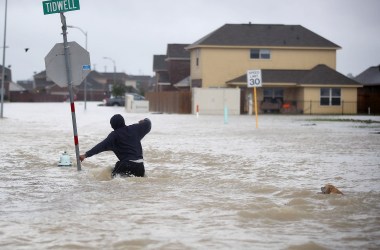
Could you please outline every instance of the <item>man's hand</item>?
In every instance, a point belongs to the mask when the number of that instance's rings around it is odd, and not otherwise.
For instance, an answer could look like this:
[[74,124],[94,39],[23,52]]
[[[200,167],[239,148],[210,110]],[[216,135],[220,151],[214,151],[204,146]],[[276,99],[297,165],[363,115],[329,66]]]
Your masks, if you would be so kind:
[[82,162],[86,157],[86,155],[84,154],[82,155],[80,155],[80,161]]

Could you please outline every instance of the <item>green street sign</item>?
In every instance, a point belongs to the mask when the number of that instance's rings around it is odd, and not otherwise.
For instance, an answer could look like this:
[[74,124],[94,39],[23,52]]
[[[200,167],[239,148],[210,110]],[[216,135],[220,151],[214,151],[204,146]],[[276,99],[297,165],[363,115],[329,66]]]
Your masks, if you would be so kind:
[[52,0],[48,1],[44,1],[42,2],[43,6],[44,15],[58,13],[71,11],[78,10],[80,9],[79,0]]

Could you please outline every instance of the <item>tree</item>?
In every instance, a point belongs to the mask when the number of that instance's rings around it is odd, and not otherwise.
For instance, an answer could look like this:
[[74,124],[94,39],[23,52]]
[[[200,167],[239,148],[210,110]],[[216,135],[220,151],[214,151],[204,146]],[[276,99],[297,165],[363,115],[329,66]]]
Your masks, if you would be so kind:
[[115,96],[124,96],[126,92],[126,86],[124,84],[120,84],[118,83],[113,85],[112,86],[112,95]]

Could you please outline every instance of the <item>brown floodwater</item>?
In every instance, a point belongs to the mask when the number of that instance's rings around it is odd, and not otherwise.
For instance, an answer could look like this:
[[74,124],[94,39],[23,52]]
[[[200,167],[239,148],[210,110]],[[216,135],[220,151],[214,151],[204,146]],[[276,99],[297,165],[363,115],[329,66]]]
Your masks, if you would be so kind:
[[[255,116],[230,116],[226,124],[223,116],[160,114],[128,114],[122,107],[98,107],[96,103],[88,103],[86,112],[81,102],[76,104],[80,151],[84,152],[106,137],[111,130],[109,119],[114,113],[121,113],[129,125],[145,117],[151,118],[153,125],[152,130],[142,141],[147,174],[146,178],[110,178],[110,172],[117,158],[111,153],[104,153],[91,157],[82,163],[82,171],[77,172],[69,103],[5,103],[4,108],[5,119],[0,120],[0,249],[380,249],[380,133],[380,123],[364,123],[355,120],[380,120],[378,116],[307,116],[259,115],[259,129],[255,128]],[[330,182],[342,191],[344,195],[320,195],[320,187]],[[58,167],[59,156],[66,150],[74,163],[72,167]],[[337,118],[346,121],[333,121]]]

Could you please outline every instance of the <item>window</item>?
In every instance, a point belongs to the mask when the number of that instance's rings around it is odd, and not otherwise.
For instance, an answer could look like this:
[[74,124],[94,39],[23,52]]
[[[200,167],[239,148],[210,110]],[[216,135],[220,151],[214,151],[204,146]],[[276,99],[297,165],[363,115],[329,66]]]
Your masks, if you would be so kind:
[[250,52],[250,58],[253,59],[269,59],[271,58],[271,54],[269,49],[251,49]]
[[321,88],[320,91],[320,105],[323,106],[340,106],[341,104],[341,89],[339,88]]
[[278,100],[282,102],[283,102],[284,92],[285,91],[281,88],[263,88],[263,93],[264,101],[276,102]]
[[199,61],[200,53],[200,49],[196,49],[195,53],[196,55],[196,66],[199,66]]
[[260,57],[260,50],[258,49],[251,49],[250,56],[251,59],[259,59]]

